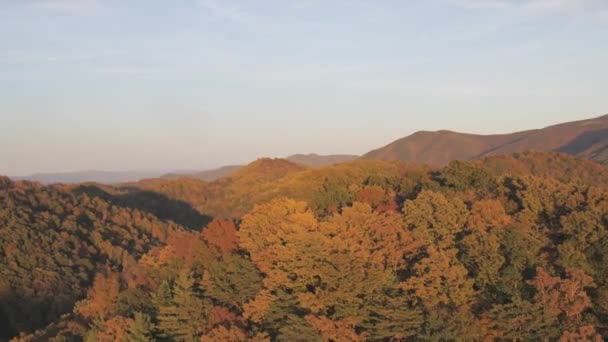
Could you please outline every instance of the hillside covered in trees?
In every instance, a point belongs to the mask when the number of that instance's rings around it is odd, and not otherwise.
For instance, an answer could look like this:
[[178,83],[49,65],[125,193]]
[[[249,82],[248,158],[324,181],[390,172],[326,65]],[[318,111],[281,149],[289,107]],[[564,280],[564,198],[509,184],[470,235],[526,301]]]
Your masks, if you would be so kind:
[[440,168],[394,162],[360,160],[314,169],[280,159],[261,159],[224,178],[211,182],[195,179],[156,179],[112,186],[90,184],[43,186],[37,183],[0,179],[0,340],[37,341],[302,341],[521,340],[601,341],[608,331],[608,166],[558,153],[527,152],[513,155],[490,156],[474,161],[457,161]]

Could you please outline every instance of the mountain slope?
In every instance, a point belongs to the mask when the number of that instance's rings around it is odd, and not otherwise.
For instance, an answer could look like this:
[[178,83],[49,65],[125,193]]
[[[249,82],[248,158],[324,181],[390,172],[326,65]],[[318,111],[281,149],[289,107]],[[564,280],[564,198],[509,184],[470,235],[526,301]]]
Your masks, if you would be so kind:
[[369,159],[409,161],[434,165],[444,165],[453,160],[468,160],[491,155],[506,154],[530,150],[563,152],[600,162],[608,162],[608,115],[593,119],[571,122],[539,129],[500,135],[483,135],[467,134],[448,131],[426,132],[419,132],[391,143],[386,146],[367,153],[362,158]]
[[[67,186],[47,186],[25,181],[13,182],[0,176],[0,342],[23,331],[30,331],[43,327],[71,310],[75,303],[84,297],[87,286],[92,285],[94,273],[101,269],[110,268],[121,269],[155,247],[163,245],[171,234],[187,230],[170,220],[161,219],[142,206],[119,205],[113,196],[94,186],[71,187]],[[159,206],[171,201],[159,194],[154,199]],[[148,197],[138,203],[150,202]]]
[[506,144],[528,134],[528,132],[514,134],[481,136],[483,135],[466,134],[444,130],[436,132],[421,131],[405,138],[400,139],[384,147],[365,154],[362,158],[376,160],[397,160],[414,162],[432,165],[444,165],[453,160],[467,160],[482,155],[486,152],[498,146]]

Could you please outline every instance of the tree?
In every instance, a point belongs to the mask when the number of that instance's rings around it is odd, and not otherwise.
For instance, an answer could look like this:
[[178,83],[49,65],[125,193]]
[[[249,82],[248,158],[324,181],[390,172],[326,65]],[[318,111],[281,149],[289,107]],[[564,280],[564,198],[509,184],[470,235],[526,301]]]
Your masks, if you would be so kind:
[[202,232],[203,239],[211,246],[218,248],[224,255],[229,254],[235,250],[238,246],[237,230],[235,225],[232,221],[222,220],[213,220]]
[[251,261],[241,256],[235,255],[224,255],[220,258],[212,261],[205,265],[205,269],[201,283],[201,287],[205,290],[205,295],[228,306],[242,310],[244,304],[255,297],[259,292],[262,286],[262,276],[259,271]]
[[[243,217],[238,235],[241,247],[248,251],[254,264],[266,275],[264,282],[267,288],[272,289],[277,286],[289,283],[289,274],[294,272],[295,263],[303,256],[297,254],[304,247],[314,248],[319,245],[322,237],[318,231],[318,225],[317,221],[304,202],[299,202],[289,199],[277,199],[266,204],[255,207],[251,213]],[[301,259],[302,263],[299,267],[307,267],[306,261]]]
[[414,298],[401,290],[396,289],[392,289],[383,297],[377,302],[370,305],[369,314],[365,320],[359,326],[364,328],[370,340],[378,340],[400,341],[409,339],[419,335],[425,320],[421,307],[413,305]]
[[86,318],[103,317],[107,314],[118,297],[120,289],[119,273],[107,272],[101,272],[96,275],[92,288],[88,291],[86,300],[82,301],[77,304],[76,311]]
[[578,329],[578,331],[573,332],[565,331],[560,338],[558,342],[585,342],[589,341],[596,342],[600,342],[604,341],[601,335],[597,333],[597,332],[593,326],[583,326]]
[[129,327],[133,321],[121,316],[117,316],[105,321],[97,319],[93,324],[93,328],[84,338],[85,342],[113,342],[126,340]]
[[499,229],[511,223],[512,223],[512,218],[506,213],[502,204],[497,200],[489,199],[487,200],[482,200],[474,202],[472,205],[471,211],[466,223],[467,230],[472,232],[476,231],[481,232],[487,232],[494,229]]
[[426,241],[428,244],[433,245],[440,249],[449,248],[454,244],[455,235],[462,230],[467,219],[468,215],[468,211],[464,203],[458,199],[454,198],[447,200],[443,194],[428,191],[422,191],[415,200],[407,201],[404,206],[405,224],[412,232],[415,239]]
[[585,291],[586,288],[595,287],[593,279],[580,270],[567,270],[568,278],[564,279],[550,276],[543,268],[537,268],[535,278],[528,283],[536,288],[536,293],[534,297],[535,302],[542,306],[547,314],[556,317],[563,314],[567,318],[577,318],[593,304]]
[[377,185],[366,185],[356,193],[355,198],[356,202],[366,203],[370,205],[374,210],[381,212],[393,211],[397,211],[398,207],[396,201],[396,195],[395,191],[391,190],[387,190]]
[[473,190],[480,194],[481,196],[486,195],[493,190],[493,177],[486,169],[475,164],[456,160],[449,163],[450,164],[440,172],[438,178],[441,184],[459,191]]
[[461,248],[463,253],[462,257],[462,261],[475,279],[476,284],[481,288],[496,284],[499,279],[499,272],[505,261],[505,259],[500,252],[500,240],[493,232],[476,231],[471,234],[464,237],[460,243]]
[[204,331],[207,323],[209,312],[209,306],[205,301],[200,298],[195,287],[195,281],[191,274],[183,271],[176,280],[174,285],[170,302],[168,304],[158,307],[158,328],[161,332],[163,336],[179,340],[190,341],[200,337]]
[[334,321],[325,317],[318,317],[310,315],[305,318],[306,320],[311,323],[313,327],[319,331],[325,341],[342,342],[350,342],[363,341],[364,337],[357,334],[354,330],[354,323],[347,321]]
[[457,307],[469,304],[473,299],[475,292],[473,288],[473,280],[468,277],[468,272],[464,266],[456,259],[457,250],[452,249],[446,250],[439,250],[433,247],[429,247],[428,252],[428,256],[414,265],[412,276],[404,281],[401,285],[401,287],[416,297],[418,302],[422,303],[428,310],[434,310],[441,306]]
[[495,305],[485,316],[488,321],[490,329],[490,337],[503,339],[528,341],[533,340],[541,340],[546,339],[551,340],[556,339],[559,335],[559,330],[555,325],[555,318],[548,315],[542,307],[526,301],[518,300],[509,304]]
[[133,319],[130,323],[127,333],[125,341],[130,342],[140,342],[155,341],[153,334],[155,330],[155,327],[151,320],[150,316],[139,312],[136,312]]
[[214,342],[218,341],[227,342],[245,342],[249,340],[244,332],[240,329],[234,326],[227,328],[223,326],[218,326],[201,337],[200,342]]
[[406,229],[402,215],[393,212],[379,213],[373,211],[370,205],[356,202],[350,207],[344,208],[341,214],[335,214],[320,225],[321,230],[330,249],[343,250],[351,255],[359,257],[384,269],[396,271],[405,267],[405,257],[410,256],[416,252],[424,245],[423,241],[415,240],[412,233]]

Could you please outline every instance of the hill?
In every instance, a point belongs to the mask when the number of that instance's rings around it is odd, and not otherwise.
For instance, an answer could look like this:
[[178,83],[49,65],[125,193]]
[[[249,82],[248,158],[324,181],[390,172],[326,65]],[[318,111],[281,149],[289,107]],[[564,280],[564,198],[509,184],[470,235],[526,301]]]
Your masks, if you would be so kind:
[[542,151],[554,151],[567,153],[603,163],[608,162],[608,115],[597,118],[561,124],[540,129],[499,135],[479,135],[445,131],[430,132],[424,131],[415,133],[410,136],[395,141],[384,147],[369,152],[361,158],[367,159],[388,160],[397,160],[421,163],[440,166],[445,165],[453,160],[468,160],[493,155],[507,154],[531,150]]
[[301,171],[305,169],[305,167],[284,159],[261,158],[237,170],[232,176],[232,178],[241,182],[250,182],[248,181],[256,182],[279,179],[290,173]]
[[[295,154],[284,159],[293,163],[309,167],[322,167],[350,161],[358,158],[358,156],[352,155],[320,155],[312,153],[313,154]],[[166,174],[160,177],[166,179],[173,179],[185,177],[197,179],[208,182],[212,182],[219,179],[229,177],[233,175],[242,168],[245,166],[241,165],[230,165],[215,169],[196,172],[183,172]]]
[[270,190],[274,183],[291,174],[306,170],[304,166],[296,164],[284,159],[261,158],[236,170],[231,176],[218,179],[211,182],[206,182],[198,179],[186,177],[170,179],[149,179],[134,183],[126,183],[119,186],[122,191],[129,191],[135,194],[140,191],[161,193],[174,199],[187,202],[200,212],[213,217],[236,218],[251,209],[253,201],[257,203],[253,198],[258,197]]
[[[87,289],[93,282],[95,273],[104,269],[124,269],[153,248],[163,245],[170,235],[187,230],[171,221],[160,219],[143,205],[134,206],[126,203],[119,204],[121,196],[114,196],[92,186],[69,187],[65,186],[47,186],[26,181],[13,182],[0,176],[0,270],[0,340],[16,335],[21,331],[30,331],[44,326],[71,311],[76,302],[84,297]],[[155,199],[156,205],[166,207],[165,203],[175,202],[158,193]],[[175,217],[177,207],[174,206],[171,217]],[[139,199],[138,204],[146,203]]]

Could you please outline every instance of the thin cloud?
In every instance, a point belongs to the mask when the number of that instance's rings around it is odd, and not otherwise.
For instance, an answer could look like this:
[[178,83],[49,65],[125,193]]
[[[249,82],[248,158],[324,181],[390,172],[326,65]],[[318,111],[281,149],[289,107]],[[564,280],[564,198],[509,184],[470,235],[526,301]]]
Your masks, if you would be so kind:
[[508,1],[500,0],[455,0],[450,2],[455,5],[470,8],[500,8],[507,7],[509,3]]
[[250,16],[244,9],[233,2],[225,0],[217,1],[219,0],[199,0],[198,2],[199,6],[209,13],[212,17],[223,20],[239,23],[244,23],[246,24],[250,22]]
[[518,9],[530,11],[553,11],[562,12],[603,10],[608,9],[608,2],[604,0],[452,0],[451,3],[464,7],[471,8],[501,8]]
[[30,8],[72,13],[77,13],[93,11],[99,9],[101,5],[99,0],[29,0],[27,3]]

